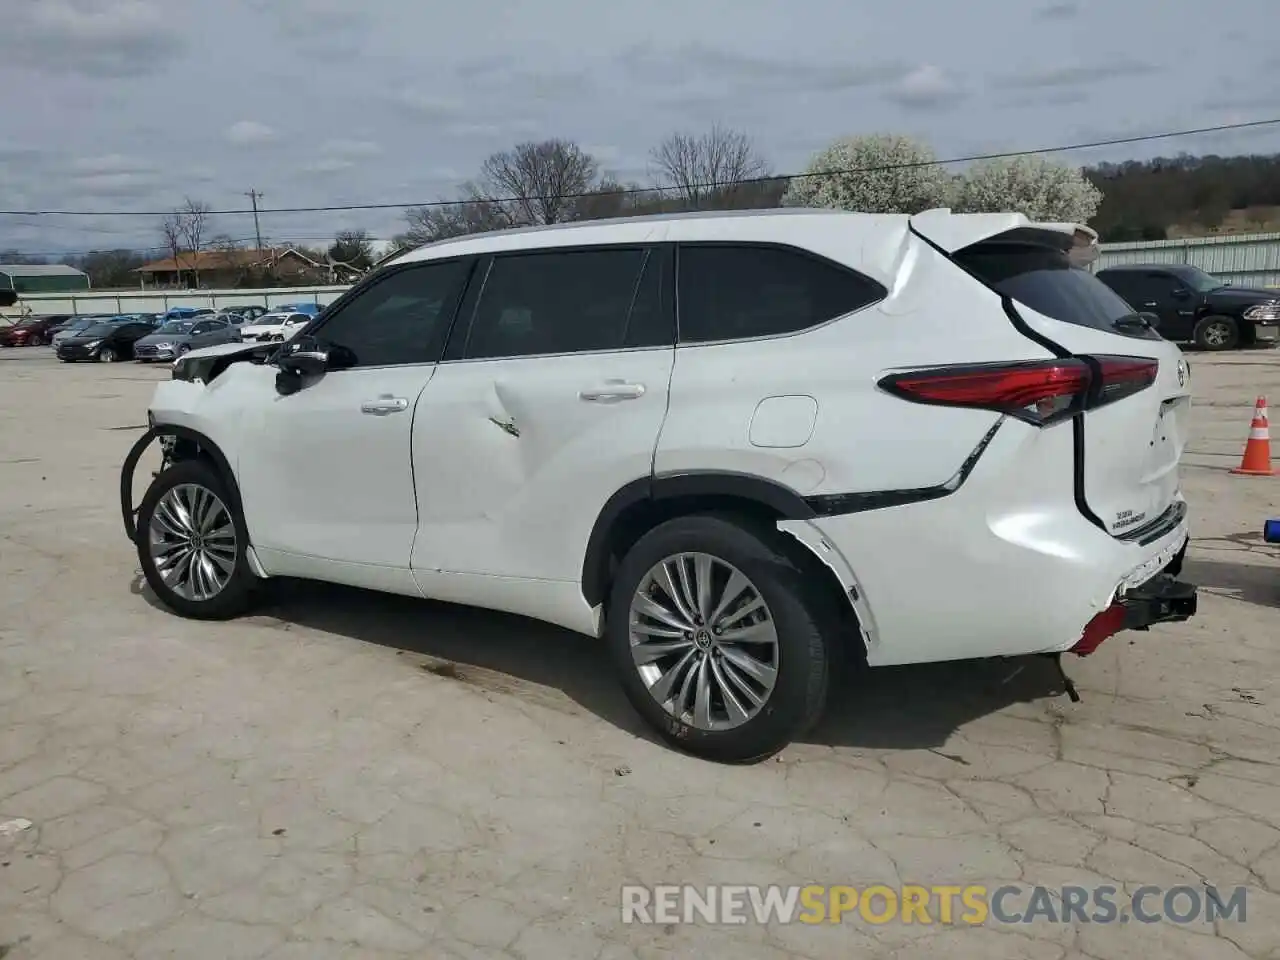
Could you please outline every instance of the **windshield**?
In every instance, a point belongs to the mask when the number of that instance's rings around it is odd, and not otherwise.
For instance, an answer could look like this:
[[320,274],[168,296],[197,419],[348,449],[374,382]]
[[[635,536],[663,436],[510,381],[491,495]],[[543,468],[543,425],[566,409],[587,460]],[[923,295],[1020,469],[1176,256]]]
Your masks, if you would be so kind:
[[82,331],[82,335],[88,337],[99,336],[104,336],[114,331],[118,324],[103,322],[98,322],[90,325]]
[[1197,292],[1204,293],[1223,288],[1227,285],[1216,277],[1194,266],[1183,266],[1177,272],[1178,278],[1193,288]]
[[172,334],[184,334],[189,332],[194,325],[194,321],[188,320],[179,320],[166,323],[158,329],[157,333]]

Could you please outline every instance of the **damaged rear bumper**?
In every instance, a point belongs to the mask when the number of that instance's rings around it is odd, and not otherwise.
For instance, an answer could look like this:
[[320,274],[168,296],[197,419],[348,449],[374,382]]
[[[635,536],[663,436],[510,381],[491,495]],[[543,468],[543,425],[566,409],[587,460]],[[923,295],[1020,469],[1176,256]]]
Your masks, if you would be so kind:
[[1145,630],[1154,624],[1186,621],[1197,613],[1197,586],[1176,579],[1176,570],[1181,568],[1181,554],[1173,565],[1175,572],[1162,572],[1140,585],[1120,593],[1109,607],[1094,617],[1086,626],[1081,638],[1069,651],[1083,657],[1093,652],[1103,641],[1124,630]]

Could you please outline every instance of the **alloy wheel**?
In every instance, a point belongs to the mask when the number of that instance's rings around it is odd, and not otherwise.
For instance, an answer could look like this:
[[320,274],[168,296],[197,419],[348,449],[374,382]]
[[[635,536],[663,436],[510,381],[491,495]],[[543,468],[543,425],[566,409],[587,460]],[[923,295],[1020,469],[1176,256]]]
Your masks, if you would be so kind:
[[1222,321],[1218,321],[1210,324],[1205,330],[1204,335],[1205,342],[1209,345],[1215,347],[1220,347],[1229,342],[1231,334],[1231,329],[1229,325]]
[[218,595],[227,585],[234,573],[237,555],[237,537],[231,513],[221,499],[206,487],[192,483],[182,483],[167,491],[156,504],[149,526],[149,555],[163,582],[180,597],[193,601],[207,601]]
[[107,347],[100,350],[99,355],[99,360],[102,362],[114,362],[115,358],[115,353],[111,348]]
[[674,718],[703,731],[723,731],[740,726],[760,713],[775,688],[779,666],[779,643],[774,621],[764,598],[749,578],[729,563],[705,553],[683,553],[661,560],[642,578],[630,605],[629,630],[633,663],[651,696]]

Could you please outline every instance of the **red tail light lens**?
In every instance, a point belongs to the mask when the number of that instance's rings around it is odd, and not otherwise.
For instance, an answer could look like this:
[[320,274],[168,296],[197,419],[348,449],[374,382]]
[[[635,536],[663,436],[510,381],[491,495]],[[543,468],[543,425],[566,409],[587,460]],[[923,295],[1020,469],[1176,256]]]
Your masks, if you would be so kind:
[[1145,358],[1110,356],[1101,356],[1094,358],[1099,367],[1101,384],[1098,397],[1092,405],[1096,406],[1115,401],[1141,391],[1154,383],[1158,374],[1159,364],[1157,360]]
[[995,410],[1033,423],[1044,424],[1060,418],[1082,408],[1085,394],[1093,380],[1090,366],[1081,359],[1065,359],[1005,364],[980,365],[916,371],[886,377],[878,384],[885,390],[913,402]]
[[1100,356],[998,364],[984,364],[920,370],[888,376],[878,382],[881,389],[916,403],[994,410],[1040,426],[1047,425],[1090,408],[1110,403],[1145,389],[1155,381],[1159,365],[1157,360],[1147,358]]

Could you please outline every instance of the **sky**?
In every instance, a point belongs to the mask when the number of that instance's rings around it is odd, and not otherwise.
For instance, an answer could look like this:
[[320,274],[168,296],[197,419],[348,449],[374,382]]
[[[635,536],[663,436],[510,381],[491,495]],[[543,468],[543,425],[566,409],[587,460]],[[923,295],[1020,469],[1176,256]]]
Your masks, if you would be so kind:
[[[648,182],[651,150],[673,131],[700,133],[717,123],[748,133],[777,173],[800,171],[813,153],[840,136],[894,132],[924,139],[943,157],[1048,146],[1280,117],[1280,0],[1265,0],[650,0],[640,3],[563,0],[0,0],[0,210],[91,210],[88,218],[0,214],[0,247],[47,255],[117,247],[163,247],[157,215],[191,197],[222,211],[247,209],[249,189],[260,190],[264,241],[320,243],[340,229],[362,229],[386,239],[405,227],[398,210],[302,214],[270,213],[272,207],[411,203],[451,198],[489,154],[525,141],[557,137],[575,140],[621,180]],[[1280,124],[1253,130],[1092,150],[1059,156],[1074,165],[1180,153],[1280,153]],[[210,232],[252,238],[250,214],[217,215]]]

